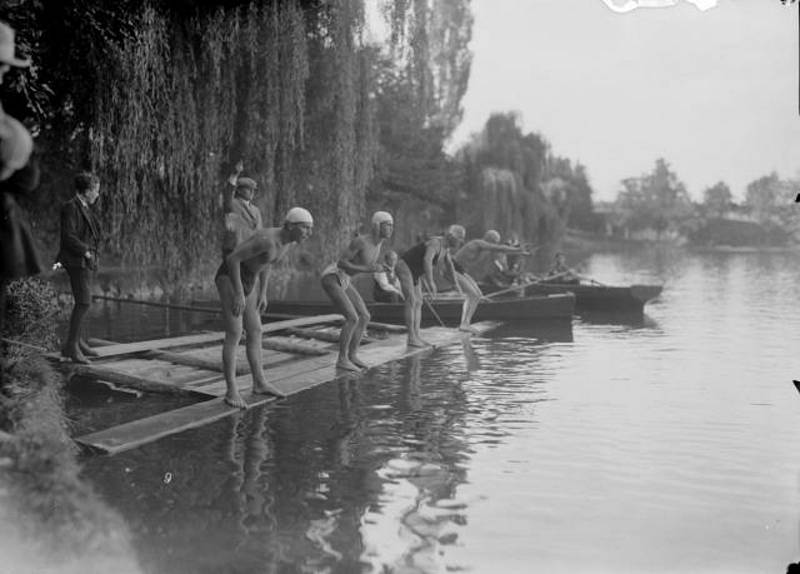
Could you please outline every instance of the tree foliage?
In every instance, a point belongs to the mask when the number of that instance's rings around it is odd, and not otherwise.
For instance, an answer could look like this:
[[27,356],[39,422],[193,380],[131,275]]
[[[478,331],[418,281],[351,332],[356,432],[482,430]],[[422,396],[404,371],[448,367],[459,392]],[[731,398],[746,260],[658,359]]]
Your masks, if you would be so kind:
[[632,229],[653,229],[660,235],[668,229],[677,229],[692,216],[693,207],[684,184],[679,180],[677,174],[671,170],[669,164],[662,158],[658,158],[652,171],[639,177],[628,178],[622,181],[623,188],[619,193],[616,201],[617,207],[627,213],[626,224]]
[[394,0],[384,5],[384,13],[392,32],[388,49],[380,53],[377,68],[377,124],[379,132],[380,150],[377,175],[372,187],[372,197],[382,197],[386,192],[405,194],[449,209],[462,184],[460,166],[445,153],[444,144],[460,121],[463,111],[461,102],[467,87],[472,57],[468,47],[471,36],[472,20],[469,0]]
[[706,189],[704,193],[703,205],[707,214],[711,216],[721,217],[726,214],[730,210],[733,203],[733,197],[730,188],[723,182],[721,181]]
[[541,135],[534,133],[523,134],[518,113],[494,113],[487,121],[483,130],[458,152],[458,157],[465,167],[466,191],[459,204],[459,218],[473,235],[482,235],[487,228],[497,228],[504,236],[515,235],[530,242],[545,243],[558,236],[563,230],[563,220],[559,214],[560,209],[557,177],[548,177],[547,169],[549,145]]

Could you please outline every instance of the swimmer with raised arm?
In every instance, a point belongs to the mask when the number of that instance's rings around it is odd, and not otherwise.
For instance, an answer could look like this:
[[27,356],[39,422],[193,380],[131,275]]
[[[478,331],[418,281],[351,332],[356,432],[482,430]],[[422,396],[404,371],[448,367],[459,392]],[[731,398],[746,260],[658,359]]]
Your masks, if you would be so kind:
[[500,234],[494,230],[489,230],[485,234],[483,239],[472,239],[461,246],[453,257],[455,270],[454,282],[459,285],[465,296],[459,329],[466,332],[474,333],[475,331],[471,324],[472,319],[483,296],[481,289],[474,278],[483,274],[480,270],[481,264],[485,264],[486,255],[490,256],[497,253],[506,253],[526,255],[531,254],[522,247],[514,247],[500,244]]
[[266,228],[259,229],[237,246],[225,257],[216,274],[215,281],[221,302],[225,332],[222,354],[224,374],[227,390],[224,401],[235,408],[246,408],[247,404],[241,396],[236,386],[236,348],[240,340],[243,326],[246,333],[246,354],[252,372],[253,394],[267,394],[284,395],[281,391],[266,381],[263,371],[261,314],[267,309],[267,284],[271,266],[280,261],[293,244],[302,242],[312,234],[313,218],[308,211],[298,206],[288,210],[282,227]]
[[392,236],[394,223],[390,213],[383,211],[378,211],[373,214],[369,234],[357,235],[342,253],[338,260],[324,269],[321,278],[322,287],[333,303],[337,311],[343,315],[345,319],[339,338],[339,353],[336,368],[352,371],[358,371],[368,367],[358,356],[361,341],[371,316],[360,294],[352,284],[352,277],[360,273],[376,273],[385,269],[378,261],[384,240]]

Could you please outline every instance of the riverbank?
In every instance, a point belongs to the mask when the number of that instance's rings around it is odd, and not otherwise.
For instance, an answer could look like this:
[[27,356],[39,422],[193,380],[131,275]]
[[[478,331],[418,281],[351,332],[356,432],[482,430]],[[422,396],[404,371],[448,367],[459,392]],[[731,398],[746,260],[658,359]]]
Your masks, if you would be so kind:
[[58,309],[55,293],[46,282],[34,279],[14,282],[9,287],[3,332],[0,397],[0,551],[4,566],[15,572],[139,572],[129,541],[129,533],[122,519],[97,496],[91,486],[81,479],[77,448],[70,437],[69,422],[64,409],[64,380],[41,355],[41,348],[52,350],[56,348],[55,319]]

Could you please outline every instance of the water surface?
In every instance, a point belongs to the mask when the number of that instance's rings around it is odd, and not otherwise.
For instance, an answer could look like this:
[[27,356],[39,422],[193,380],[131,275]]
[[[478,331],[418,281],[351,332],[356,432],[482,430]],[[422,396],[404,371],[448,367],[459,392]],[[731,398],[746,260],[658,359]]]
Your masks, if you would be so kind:
[[143,569],[152,573],[291,572],[548,572],[784,572],[788,563],[799,560],[800,397],[790,381],[800,376],[795,336],[800,326],[796,286],[800,278],[800,258],[779,254],[688,254],[671,251],[645,251],[623,255],[593,255],[585,270],[604,283],[664,282],[662,297],[648,306],[645,321],[632,325],[575,321],[572,342],[542,342],[522,327],[376,368],[361,378],[319,387],[286,400],[116,456],[86,459],[85,475],[128,521]]

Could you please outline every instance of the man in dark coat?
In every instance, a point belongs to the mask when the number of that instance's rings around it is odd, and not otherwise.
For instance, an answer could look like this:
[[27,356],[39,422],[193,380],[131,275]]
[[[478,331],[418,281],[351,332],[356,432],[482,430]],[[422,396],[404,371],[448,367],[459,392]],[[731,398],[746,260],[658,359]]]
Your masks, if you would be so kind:
[[[39,171],[31,156],[33,145],[30,133],[20,122],[6,113],[0,104],[0,332],[3,327],[8,282],[41,272],[42,268],[35,241],[27,220],[27,216],[17,202],[17,197],[29,194],[38,187]],[[30,64],[30,60],[18,58],[15,54],[15,31],[4,22],[0,22],[0,85],[6,73],[13,68],[27,68]]]
[[61,263],[68,273],[75,302],[70,321],[67,340],[62,349],[62,355],[77,363],[88,364],[87,356],[97,356],[96,352],[91,349],[82,337],[82,325],[91,303],[91,284],[93,274],[97,267],[97,248],[100,238],[99,224],[92,213],[90,207],[99,197],[100,182],[97,176],[91,173],[85,172],[76,175],[74,184],[76,195],[63,204],[61,211],[61,223],[60,250],[56,260]]

